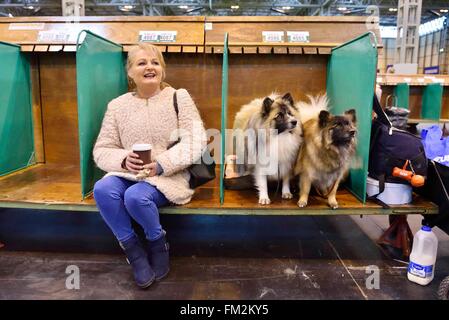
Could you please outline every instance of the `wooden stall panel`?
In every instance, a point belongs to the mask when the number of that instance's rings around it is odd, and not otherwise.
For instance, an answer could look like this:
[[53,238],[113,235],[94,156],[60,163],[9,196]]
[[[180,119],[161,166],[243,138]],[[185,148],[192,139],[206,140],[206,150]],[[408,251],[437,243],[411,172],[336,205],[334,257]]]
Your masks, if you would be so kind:
[[43,163],[45,160],[43,140],[42,114],[41,95],[40,82],[39,61],[38,57],[34,55],[35,56],[30,56],[30,69],[32,92],[31,91],[32,104],[33,120],[34,138],[35,158],[37,163]]
[[46,164],[72,165],[76,166],[77,173],[79,176],[79,154],[78,131],[78,118],[77,107],[76,84],[75,54],[71,53],[59,54],[61,53],[45,53],[40,56],[41,101],[42,106],[43,129],[45,156]]
[[441,118],[444,119],[449,119],[449,86],[445,86],[443,89],[443,94],[442,107]]
[[[26,18],[0,18],[0,41],[10,42],[20,44],[75,44],[78,35],[80,31],[86,29],[91,31],[96,34],[120,44],[133,44],[139,42],[139,31],[177,31],[175,44],[184,45],[203,45],[204,41],[204,17],[85,17],[79,18],[74,22],[73,18],[59,17],[40,17],[34,18],[28,17]],[[47,40],[41,38],[39,42],[39,32],[51,31],[59,35],[47,34]]]
[[165,53],[164,56],[167,66],[166,71],[167,76],[166,81],[175,88],[184,88],[188,90],[195,102],[203,119],[206,128],[220,128],[221,92],[221,79],[222,59],[221,55],[208,55],[186,54],[181,55],[173,53]]
[[[333,43],[340,44],[348,41],[368,31],[366,21],[366,17],[206,17],[206,22],[212,23],[212,29],[206,31],[206,46],[210,43],[223,42],[225,33],[228,32],[229,36],[229,44],[245,42],[247,43],[256,42],[262,42],[262,31],[308,31],[310,34],[310,42],[325,43]],[[377,30],[377,37],[380,44],[381,39],[380,35]],[[284,41],[287,41],[285,32]]]
[[304,100],[308,94],[324,93],[326,89],[326,73],[328,60],[328,56],[312,55],[282,55],[268,54],[266,55],[232,55],[229,60],[229,82],[228,117],[227,124],[228,128],[232,128],[235,116],[241,106],[248,103],[254,99],[264,97],[274,92],[284,93],[290,92],[295,100],[299,99]]
[[409,99],[409,104],[410,114],[409,116],[410,122],[418,122],[421,118],[422,100],[425,87],[430,84],[439,83],[443,84],[443,94],[442,103],[441,120],[444,121],[449,118],[449,76],[445,75],[426,75],[424,74],[412,75],[380,74],[379,73],[377,80],[378,84],[380,84],[382,88],[382,101],[381,99],[382,106],[385,106],[385,100],[388,95],[393,94],[395,88],[398,84],[405,83],[409,84],[410,88]]
[[421,117],[422,101],[423,87],[419,86],[413,86],[411,87],[410,87],[409,108],[410,112],[409,117],[411,119],[420,119]]
[[[409,104],[409,108],[410,112],[409,117],[411,119],[419,119],[421,116],[422,97],[423,87],[419,86],[411,86],[410,89]],[[386,107],[386,101],[389,96],[394,94],[394,86],[382,86],[382,94],[381,103],[382,107]]]
[[444,86],[449,86],[449,75],[435,75],[419,74],[415,75],[385,74],[378,74],[377,80],[379,84],[387,86],[387,85],[391,86],[395,86],[399,83],[407,83],[411,86],[424,86],[428,84],[435,83],[440,83]]

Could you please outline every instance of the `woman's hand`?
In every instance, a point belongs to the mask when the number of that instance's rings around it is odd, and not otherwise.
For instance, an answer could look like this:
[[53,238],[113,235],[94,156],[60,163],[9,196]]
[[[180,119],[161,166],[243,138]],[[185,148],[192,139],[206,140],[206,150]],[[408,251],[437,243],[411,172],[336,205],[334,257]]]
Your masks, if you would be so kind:
[[152,163],[144,165],[143,168],[148,172],[148,176],[151,177],[157,175],[157,162],[152,162]]
[[139,157],[136,153],[130,152],[126,158],[125,162],[125,166],[128,171],[135,173],[137,173],[145,167],[142,166],[143,162],[143,161],[139,159]]

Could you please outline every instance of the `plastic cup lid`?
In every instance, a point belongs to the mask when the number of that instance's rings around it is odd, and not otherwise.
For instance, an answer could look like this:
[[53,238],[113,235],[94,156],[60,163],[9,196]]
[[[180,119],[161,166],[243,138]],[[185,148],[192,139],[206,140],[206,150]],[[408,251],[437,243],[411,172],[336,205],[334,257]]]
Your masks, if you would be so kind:
[[132,147],[133,151],[145,151],[150,150],[152,149],[152,145],[150,144],[134,144]]

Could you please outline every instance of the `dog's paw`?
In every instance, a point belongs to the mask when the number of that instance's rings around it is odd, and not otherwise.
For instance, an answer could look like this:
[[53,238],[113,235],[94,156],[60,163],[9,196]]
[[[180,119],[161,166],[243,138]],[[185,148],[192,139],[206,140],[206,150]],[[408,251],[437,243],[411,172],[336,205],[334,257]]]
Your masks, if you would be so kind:
[[283,193],[282,196],[283,199],[292,199],[293,197],[293,195],[289,192],[285,192],[287,193]]
[[270,199],[267,197],[260,197],[259,200],[259,204],[263,205],[267,205],[271,203]]
[[329,200],[328,203],[331,208],[332,209],[334,210],[338,208],[338,204],[336,200]]
[[299,200],[297,204],[300,208],[303,208],[307,206],[307,201],[305,200]]

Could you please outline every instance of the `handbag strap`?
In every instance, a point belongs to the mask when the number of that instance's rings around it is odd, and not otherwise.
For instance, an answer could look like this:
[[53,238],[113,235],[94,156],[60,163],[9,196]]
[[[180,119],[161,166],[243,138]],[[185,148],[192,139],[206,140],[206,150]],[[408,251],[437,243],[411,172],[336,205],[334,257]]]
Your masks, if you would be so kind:
[[383,209],[387,209],[391,207],[390,206],[381,200],[376,197],[383,192],[384,192],[385,188],[385,174],[381,174],[383,175],[378,176],[379,188],[378,193],[367,197],[367,199],[373,201],[379,205],[381,205]]
[[392,125],[392,124],[388,117],[382,108],[378,99],[376,95],[374,95],[373,98],[373,110],[376,114],[378,118],[379,121],[384,124],[389,126],[391,129]]
[[389,105],[388,104],[391,98],[393,99],[393,103],[392,103],[391,107],[397,107],[398,105],[398,101],[397,101],[398,99],[396,95],[392,94],[391,94],[386,97],[386,106],[388,109]]
[[449,196],[446,188],[440,174],[436,165],[434,161],[432,159],[430,162],[434,168],[435,170],[436,175],[442,188],[444,195],[446,199],[446,201],[449,201]]
[[[174,109],[176,113],[178,124],[178,128],[179,126],[179,112],[177,98],[177,92],[176,89],[173,95],[173,99]],[[180,142],[180,138],[178,138],[178,140],[174,142],[167,147],[167,150],[174,146],[175,145]]]
[[177,98],[177,92],[176,89],[173,95],[173,100],[174,108],[177,116],[178,118],[179,112]]
[[369,154],[371,155],[373,150],[376,143],[381,130],[381,127],[379,126],[375,126],[373,131],[371,134],[370,145]]

